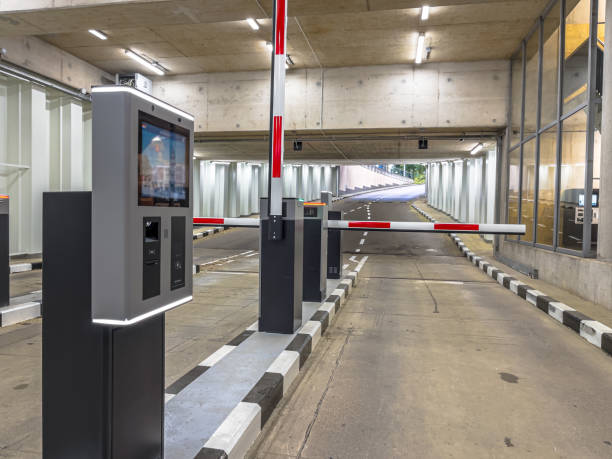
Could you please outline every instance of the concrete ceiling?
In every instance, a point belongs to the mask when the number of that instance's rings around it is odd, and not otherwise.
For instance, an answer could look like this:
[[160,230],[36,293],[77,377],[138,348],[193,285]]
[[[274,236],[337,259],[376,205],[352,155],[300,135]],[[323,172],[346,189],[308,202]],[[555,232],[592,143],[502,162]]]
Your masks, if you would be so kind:
[[[361,132],[357,135],[348,133],[335,134],[287,133],[285,145],[285,158],[286,162],[311,163],[332,163],[336,164],[347,163],[369,164],[390,163],[414,163],[470,157],[470,151],[479,143],[483,144],[483,152],[495,148],[495,139],[491,133],[467,133],[460,137],[455,134],[430,132],[422,136],[428,139],[428,149],[422,150],[418,148],[419,135],[402,133],[396,134],[385,132],[372,132],[365,134]],[[208,133],[196,135],[194,154],[197,158],[215,160],[250,161],[256,162],[268,160],[268,136],[243,134],[230,138],[216,137]],[[294,151],[293,141],[302,141],[302,151]]]
[[[264,44],[271,38],[271,22],[272,0],[84,0],[51,1],[46,0],[0,0],[0,45],[2,36],[30,35],[37,36],[111,73],[142,72],[147,70],[125,56],[124,50],[128,48],[143,54],[167,68],[171,74],[259,70],[269,68],[270,56]],[[549,0],[289,0],[288,49],[297,68],[322,66],[329,67],[411,63],[414,59],[418,32],[426,33],[426,46],[431,47],[430,62],[465,61],[509,58]],[[427,2],[431,7],[430,20],[420,21],[420,6]],[[100,29],[110,38],[102,41],[88,33],[87,29]],[[260,31],[253,31],[245,21],[247,17],[255,17],[261,26]],[[73,6],[48,8],[48,4]]]

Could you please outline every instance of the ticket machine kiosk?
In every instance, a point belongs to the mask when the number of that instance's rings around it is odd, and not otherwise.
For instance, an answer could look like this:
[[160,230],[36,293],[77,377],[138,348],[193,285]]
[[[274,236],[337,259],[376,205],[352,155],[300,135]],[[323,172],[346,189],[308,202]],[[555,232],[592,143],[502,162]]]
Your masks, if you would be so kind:
[[9,273],[10,269],[9,264],[9,195],[0,195],[0,307],[7,306],[9,305]]
[[304,204],[304,230],[303,283],[303,301],[319,302],[325,299],[326,295],[327,269],[327,220],[328,208],[325,203],[309,202]]
[[192,300],[191,262],[192,258],[192,173],[193,117],[163,102],[129,87],[112,86],[92,89],[93,133],[92,192],[45,193],[43,197],[43,391],[43,457],[130,458],[134,457],[161,458],[163,454],[164,422],[164,312]]

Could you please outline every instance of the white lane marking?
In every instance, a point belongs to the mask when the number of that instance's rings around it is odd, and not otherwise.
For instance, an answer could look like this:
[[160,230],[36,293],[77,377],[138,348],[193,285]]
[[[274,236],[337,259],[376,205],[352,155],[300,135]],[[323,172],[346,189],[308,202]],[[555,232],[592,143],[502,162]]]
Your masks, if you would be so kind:
[[363,235],[364,237],[368,235],[368,232],[364,232]]
[[[200,266],[204,266],[217,263],[235,258],[241,256],[249,254],[255,251],[251,250],[248,250],[250,251],[242,252],[242,253],[231,256],[221,258],[217,259],[204,263],[200,264]],[[256,252],[252,254],[255,256]]]
[[350,257],[349,260],[349,261],[353,262],[357,262],[356,258],[354,255]]
[[357,254],[358,253],[361,252],[361,249],[356,249]]
[[364,245],[365,241],[365,239],[361,239],[359,243],[360,245]]
[[343,270],[346,270],[349,265],[350,264],[344,264],[343,266]]
[[253,253],[245,256],[245,258],[246,258],[258,255],[258,253],[256,252]]

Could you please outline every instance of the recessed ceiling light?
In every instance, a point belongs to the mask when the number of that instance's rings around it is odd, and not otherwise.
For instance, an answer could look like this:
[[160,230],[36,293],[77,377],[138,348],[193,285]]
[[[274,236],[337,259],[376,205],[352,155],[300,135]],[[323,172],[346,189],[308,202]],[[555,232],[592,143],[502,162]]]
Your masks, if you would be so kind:
[[247,18],[246,20],[247,22],[253,30],[257,31],[260,27],[256,20],[252,18]]
[[142,65],[158,75],[162,76],[166,74],[164,71],[156,65],[154,63],[150,62],[141,56],[130,50],[126,49],[125,54],[129,57]]
[[415,63],[417,64],[421,64],[423,59],[425,37],[424,33],[420,33],[418,37],[416,54],[415,59]]
[[421,15],[421,20],[424,21],[428,20],[429,17],[430,7],[426,5],[425,4],[422,8]]
[[107,40],[108,36],[102,32],[98,30],[94,29],[89,29],[88,32],[98,38],[102,40]]

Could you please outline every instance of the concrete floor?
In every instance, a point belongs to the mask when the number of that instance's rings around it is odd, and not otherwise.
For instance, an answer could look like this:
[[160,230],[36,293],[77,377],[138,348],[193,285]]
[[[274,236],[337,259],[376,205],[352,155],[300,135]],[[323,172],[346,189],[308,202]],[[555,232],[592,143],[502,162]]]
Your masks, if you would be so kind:
[[[354,266],[364,253],[369,256],[357,288],[307,363],[289,394],[284,398],[251,452],[252,458],[485,457],[612,457],[612,359],[496,283],[464,260],[446,235],[345,232],[343,242],[346,264]],[[194,242],[194,257],[198,263],[241,254],[233,262],[218,261],[195,278],[193,302],[167,314],[166,381],[168,385],[257,320],[257,254],[257,230],[236,229]],[[36,458],[41,454],[40,320],[0,329],[0,457]],[[370,205],[371,220],[396,219],[419,221],[407,203],[379,202]],[[349,212],[344,219],[367,219],[368,194],[360,199],[340,201],[335,208]],[[24,292],[38,289],[35,275],[30,282],[23,278]],[[403,199],[415,197],[407,192]]]
[[[194,277],[194,301],[166,314],[166,387],[245,329],[257,319],[258,303],[258,257],[247,254],[235,258],[232,263],[222,262],[212,265],[206,272]],[[42,424],[41,413],[41,318],[0,329],[0,457],[21,458],[39,458],[42,452],[41,445]],[[194,258],[213,260],[231,255],[237,255],[258,248],[256,234],[253,244],[253,230],[237,229],[194,241]],[[41,270],[11,275],[11,295],[40,289]]]
[[[612,359],[498,284],[468,263],[446,236],[427,234],[386,234],[369,232],[360,247],[361,231],[344,237],[345,250],[360,249],[370,257],[359,278],[361,283],[307,363],[307,367],[267,424],[263,434],[250,453],[250,458],[330,458],[551,457],[612,458]],[[395,219],[419,221],[407,204],[371,204],[371,220]],[[364,207],[347,215],[352,219],[367,219]],[[344,204],[348,210],[364,204],[352,201]]]

